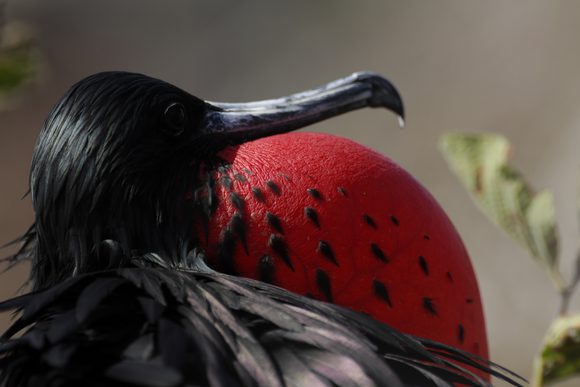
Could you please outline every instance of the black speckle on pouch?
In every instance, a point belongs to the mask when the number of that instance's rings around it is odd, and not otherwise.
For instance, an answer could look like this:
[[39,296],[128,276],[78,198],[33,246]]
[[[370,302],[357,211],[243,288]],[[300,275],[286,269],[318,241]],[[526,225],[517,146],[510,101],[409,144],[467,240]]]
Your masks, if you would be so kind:
[[221,174],[227,174],[231,169],[231,165],[227,164],[229,165],[222,165],[218,167],[217,166],[217,171]]
[[235,173],[234,175],[234,179],[238,181],[243,183],[247,182],[247,180],[245,176],[239,173]]
[[369,215],[365,214],[364,213],[363,218],[364,222],[372,228],[376,230],[377,228],[377,226],[374,220]]
[[288,248],[284,238],[278,234],[271,234],[268,243],[269,246],[284,262],[292,271],[295,271],[291,260],[288,252]]
[[373,291],[375,295],[376,296],[387,304],[389,308],[393,307],[388,290],[386,286],[383,282],[380,281],[375,279],[374,281],[373,279]]
[[267,186],[270,190],[272,192],[277,196],[279,196],[281,193],[280,188],[274,181],[270,180],[266,181],[266,183]]
[[333,302],[332,292],[331,287],[331,283],[330,279],[328,275],[325,271],[321,269],[316,269],[316,282],[318,289],[324,296],[328,302]]
[[318,217],[318,215],[315,209],[311,207],[305,207],[304,212],[306,217],[314,224],[316,228],[320,229],[320,225]]
[[273,283],[274,279],[275,271],[275,267],[273,258],[269,255],[265,254],[260,259],[258,265],[258,279],[263,282],[269,283]]
[[457,335],[458,333],[458,339],[461,344],[465,343],[464,342],[465,336],[465,330],[462,324],[458,324],[458,330]]
[[317,250],[324,256],[324,257],[337,266],[339,266],[333,251],[330,244],[326,241],[320,239]]
[[376,244],[375,243],[371,243],[371,250],[374,256],[381,261],[385,263],[387,263],[389,262],[389,258],[385,255],[381,248]]
[[265,199],[263,191],[260,188],[254,187],[252,189],[253,196],[260,202],[265,202]]
[[266,212],[266,217],[265,217],[267,224],[277,232],[281,234],[283,234],[283,229],[279,218],[275,215],[269,212]]
[[428,297],[424,297],[423,300],[423,307],[426,312],[433,316],[437,316],[437,311],[436,307],[432,298]]
[[220,263],[224,271],[229,274],[236,275],[237,272],[234,266],[234,258],[235,244],[236,238],[233,231],[230,227],[226,227],[222,232],[218,246],[218,256],[220,260]]
[[227,175],[222,175],[220,179],[220,182],[222,186],[226,188],[226,190],[231,191],[232,187],[232,182],[231,178]]
[[453,283],[454,281],[453,277],[451,272],[447,271],[449,272],[446,272],[446,277],[449,282]]
[[317,200],[323,200],[322,194],[317,189],[313,188],[308,188],[310,189],[307,189],[308,194],[313,198]]
[[241,196],[240,196],[235,192],[231,192],[230,195],[230,199],[232,203],[238,211],[243,211],[244,207],[244,201]]
[[429,274],[429,269],[428,264],[425,257],[423,256],[419,256],[419,264],[423,272],[427,277]]
[[230,221],[229,226],[237,237],[239,238],[247,256],[249,253],[248,246],[247,244],[245,224],[242,216],[240,212],[235,212]]

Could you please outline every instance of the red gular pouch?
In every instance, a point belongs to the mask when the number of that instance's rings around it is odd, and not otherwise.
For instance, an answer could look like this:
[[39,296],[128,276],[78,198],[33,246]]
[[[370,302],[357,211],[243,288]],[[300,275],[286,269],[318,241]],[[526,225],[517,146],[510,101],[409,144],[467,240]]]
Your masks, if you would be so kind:
[[206,238],[202,238],[209,265],[218,270],[271,283],[297,293],[337,304],[369,315],[403,332],[440,342],[488,359],[488,348],[484,317],[477,281],[467,252],[457,232],[445,213],[428,191],[407,172],[387,157],[350,140],[326,134],[301,132],[266,137],[221,151],[218,156],[227,162],[213,176],[216,207],[210,219]]

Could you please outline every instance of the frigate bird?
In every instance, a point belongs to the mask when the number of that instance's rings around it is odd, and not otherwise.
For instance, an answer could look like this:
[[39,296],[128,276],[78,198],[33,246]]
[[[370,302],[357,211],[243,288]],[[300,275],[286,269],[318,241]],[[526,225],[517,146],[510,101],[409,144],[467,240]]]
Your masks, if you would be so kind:
[[210,217],[216,204],[206,177],[220,161],[217,151],[225,147],[288,131],[362,107],[384,107],[403,117],[403,106],[398,93],[389,81],[373,73],[357,73],[316,89],[283,98],[250,103],[218,103],[204,101],[170,84],[143,75],[124,72],[106,72],[87,77],[72,87],[53,108],[41,131],[34,152],[30,176],[30,191],[36,222],[21,239],[22,249],[9,261],[31,260],[31,292],[0,303],[0,310],[18,311],[14,323],[3,333],[0,343],[0,386],[410,386],[486,385],[488,381],[470,370],[476,369],[518,385],[518,377],[486,360],[441,343],[404,334],[368,316],[330,303],[314,300],[263,282],[218,272],[207,265],[196,220]]

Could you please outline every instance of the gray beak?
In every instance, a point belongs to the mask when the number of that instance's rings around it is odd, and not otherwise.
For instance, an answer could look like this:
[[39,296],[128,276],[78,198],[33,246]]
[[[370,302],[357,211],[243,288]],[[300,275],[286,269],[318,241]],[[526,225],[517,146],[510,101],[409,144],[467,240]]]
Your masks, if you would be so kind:
[[318,88],[275,99],[244,103],[226,103],[206,101],[206,114],[200,125],[202,136],[211,138],[223,144],[237,144],[259,138],[296,130],[320,121],[352,111],[367,107],[376,108],[385,108],[394,112],[399,117],[399,124],[403,126],[404,112],[402,100],[396,88],[386,79],[378,74],[367,72],[359,72],[332,82]]

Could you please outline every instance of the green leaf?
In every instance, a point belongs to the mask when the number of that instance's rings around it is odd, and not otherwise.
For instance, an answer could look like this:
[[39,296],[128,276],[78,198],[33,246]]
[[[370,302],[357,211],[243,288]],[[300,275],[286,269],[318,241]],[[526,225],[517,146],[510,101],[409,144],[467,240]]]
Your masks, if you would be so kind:
[[8,107],[10,102],[16,92],[36,78],[39,71],[39,57],[37,48],[33,41],[30,33],[25,26],[17,23],[12,23],[1,27],[0,28],[0,111]]
[[521,245],[528,250],[531,255],[547,272],[559,291],[565,287],[558,269],[558,240],[552,193],[545,191],[535,193],[518,171],[509,165],[510,144],[504,137],[496,134],[484,133],[486,134],[445,134],[440,141],[440,148],[448,163],[482,209],[496,224]]
[[580,315],[565,317],[560,317],[553,322],[545,338],[543,346],[535,363],[534,368],[534,378],[533,385],[541,386],[544,383],[551,383],[575,376],[580,376]]
[[0,51],[0,92],[4,93],[12,91],[21,86],[31,79],[35,72],[35,62],[33,56],[31,53],[31,48],[27,45],[22,45],[17,47],[13,47],[7,50]]

